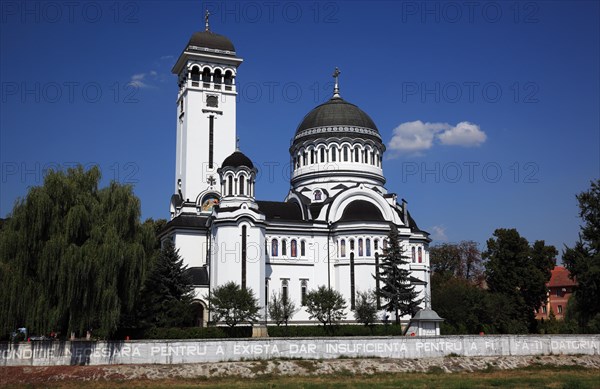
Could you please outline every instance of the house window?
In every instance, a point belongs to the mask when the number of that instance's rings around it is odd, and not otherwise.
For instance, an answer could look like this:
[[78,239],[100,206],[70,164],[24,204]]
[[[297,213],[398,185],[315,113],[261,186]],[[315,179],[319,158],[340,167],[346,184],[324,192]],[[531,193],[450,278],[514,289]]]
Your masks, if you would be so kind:
[[543,314],[547,314],[547,307],[545,306],[542,307],[542,312]]
[[557,310],[558,308],[558,313],[561,314],[563,313],[563,310],[562,305],[558,305]]
[[307,280],[301,280],[301,305],[304,306],[306,305],[307,284]]
[[306,243],[303,239],[300,244],[300,254],[303,258],[306,254]]
[[420,246],[418,249],[418,262],[421,263],[422,263],[422,249]]
[[341,257],[345,257],[346,255],[346,243],[344,239],[343,238],[340,242],[340,255]]
[[371,240],[367,238],[366,241],[366,256],[369,257],[371,256]]
[[271,243],[271,256],[276,257],[278,256],[278,243],[277,239],[273,239]]
[[556,295],[557,297],[561,297],[562,295],[560,288],[557,288],[556,291]]
[[282,256],[286,256],[287,254],[287,242],[284,238],[284,240],[282,240],[282,246],[281,248]]
[[283,279],[282,282],[282,299],[285,301],[287,301],[288,297],[288,289],[289,283],[287,279]]
[[291,256],[293,257],[297,257],[297,242],[294,238],[292,241],[291,239]]
[[412,263],[415,263],[416,261],[416,248],[414,247],[411,248],[411,253]]

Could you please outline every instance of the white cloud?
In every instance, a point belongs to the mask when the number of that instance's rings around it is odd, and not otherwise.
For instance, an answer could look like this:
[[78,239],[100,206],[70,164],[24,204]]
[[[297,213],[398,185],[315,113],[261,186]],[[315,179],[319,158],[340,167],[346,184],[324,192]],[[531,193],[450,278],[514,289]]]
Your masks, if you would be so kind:
[[448,241],[448,238],[446,234],[446,227],[445,227],[441,225],[436,225],[431,228],[432,232],[431,237],[432,240],[439,241]]
[[456,126],[446,130],[437,135],[442,145],[451,145],[469,147],[479,146],[487,139],[487,135],[482,131],[478,125],[464,121],[457,124]]
[[402,123],[393,130],[393,135],[388,145],[388,148],[394,157],[400,154],[419,154],[423,151],[431,148],[437,143],[448,146],[456,146],[471,147],[481,145],[487,138],[486,134],[482,131],[478,125],[465,121],[453,126],[447,123],[434,122],[434,123],[418,121]]
[[137,73],[131,76],[129,84],[134,86],[138,88],[143,88],[147,89],[156,87],[152,85],[158,81],[162,82],[162,77],[158,72],[154,70],[150,70],[149,72],[141,73]]

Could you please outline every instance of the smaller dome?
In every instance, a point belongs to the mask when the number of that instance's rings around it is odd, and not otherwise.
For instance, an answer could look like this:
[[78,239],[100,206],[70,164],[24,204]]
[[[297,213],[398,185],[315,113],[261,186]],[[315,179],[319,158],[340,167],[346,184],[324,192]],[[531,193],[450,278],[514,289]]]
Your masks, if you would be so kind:
[[231,55],[235,55],[235,49],[233,43],[226,37],[222,35],[217,34],[210,31],[201,31],[193,34],[188,43],[188,46],[194,46],[216,50],[223,51]]
[[228,167],[233,167],[235,168],[244,166],[250,169],[254,168],[252,161],[248,157],[238,150],[229,156],[224,160],[222,166],[223,168]]

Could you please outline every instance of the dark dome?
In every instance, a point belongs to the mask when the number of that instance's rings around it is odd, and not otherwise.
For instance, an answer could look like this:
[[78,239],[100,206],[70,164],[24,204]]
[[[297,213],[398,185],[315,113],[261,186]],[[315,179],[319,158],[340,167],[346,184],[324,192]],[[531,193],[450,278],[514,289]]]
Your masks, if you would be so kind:
[[210,31],[201,31],[193,34],[188,43],[188,47],[189,45],[205,48],[222,51],[229,52],[229,54],[235,55],[235,49],[233,43],[226,37],[222,35],[217,34]]
[[318,106],[308,113],[298,127],[296,133],[303,130],[317,127],[338,126],[345,126],[362,127],[371,129],[377,131],[377,128],[372,119],[362,110],[355,105],[348,102],[339,97],[334,97],[325,103]]
[[224,160],[222,166],[223,168],[228,167],[235,167],[235,168],[244,166],[250,169],[254,168],[252,161],[240,151],[236,151],[233,153]]

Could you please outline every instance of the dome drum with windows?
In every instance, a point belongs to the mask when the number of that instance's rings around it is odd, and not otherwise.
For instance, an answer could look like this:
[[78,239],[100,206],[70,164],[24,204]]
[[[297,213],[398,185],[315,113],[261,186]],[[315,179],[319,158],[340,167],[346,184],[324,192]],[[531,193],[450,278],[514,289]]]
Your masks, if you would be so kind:
[[369,182],[378,185],[383,185],[385,181],[382,169],[382,158],[385,148],[377,127],[371,117],[357,106],[344,100],[339,94],[338,77],[340,73],[337,68],[334,74],[336,81],[332,98],[326,102],[316,107],[305,116],[297,128],[290,149],[290,153],[292,165],[292,184],[295,186],[308,184],[316,179],[322,181],[328,177],[334,180]]

